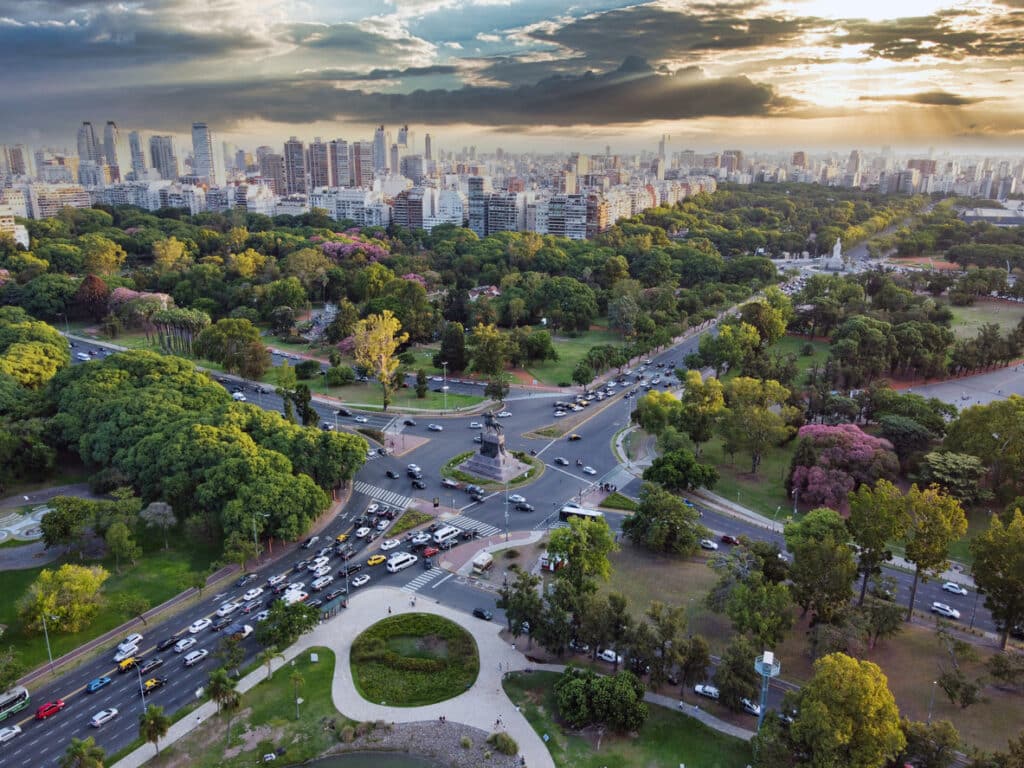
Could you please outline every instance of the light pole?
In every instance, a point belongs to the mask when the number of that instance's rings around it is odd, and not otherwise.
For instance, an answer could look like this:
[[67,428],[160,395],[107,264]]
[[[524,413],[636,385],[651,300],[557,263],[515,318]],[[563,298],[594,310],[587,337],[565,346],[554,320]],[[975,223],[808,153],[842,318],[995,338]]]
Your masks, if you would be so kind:
[[975,598],[973,605],[971,619],[969,628],[973,629],[975,622],[976,617],[976,613],[978,602],[981,592],[981,590],[975,587],[976,591]]
[[141,675],[141,669],[140,664],[136,662],[135,667],[137,671],[140,691],[140,698],[142,706],[142,710],[144,714],[146,709],[145,692]]
[[442,360],[443,374],[443,383],[442,387],[443,401],[443,410],[447,412],[447,391],[448,391],[446,374],[448,362]]
[[937,687],[937,681],[932,681],[932,688],[929,705],[927,719],[927,724],[931,724],[935,696],[935,692]]
[[[54,673],[54,663],[53,661],[50,643],[48,637],[48,631],[46,621],[46,615],[42,613],[41,618],[48,655],[51,673]],[[55,621],[58,620],[58,617],[52,615],[48,618]]]
[[758,732],[762,724],[767,707],[768,691],[771,679],[778,676],[781,670],[781,662],[774,658],[774,653],[766,650],[762,655],[757,657],[754,664],[755,669],[762,679],[757,728]]
[[505,486],[505,500],[504,511],[505,533],[505,542],[508,542],[509,538],[509,510],[508,487],[508,482],[506,479]]

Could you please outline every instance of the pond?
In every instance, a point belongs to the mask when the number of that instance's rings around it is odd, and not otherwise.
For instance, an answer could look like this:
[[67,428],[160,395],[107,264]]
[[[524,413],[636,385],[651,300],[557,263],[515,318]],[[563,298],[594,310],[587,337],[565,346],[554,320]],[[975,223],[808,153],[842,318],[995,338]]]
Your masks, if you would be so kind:
[[322,759],[306,764],[312,768],[439,768],[439,764],[422,757],[402,753],[384,752],[364,752],[343,754]]

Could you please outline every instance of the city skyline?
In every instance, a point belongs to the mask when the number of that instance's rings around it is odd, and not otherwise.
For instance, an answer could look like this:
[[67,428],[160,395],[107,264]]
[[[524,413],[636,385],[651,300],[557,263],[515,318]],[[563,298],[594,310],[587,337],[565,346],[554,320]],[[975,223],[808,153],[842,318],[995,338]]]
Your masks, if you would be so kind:
[[1024,86],[1021,0],[864,2],[854,8],[828,0],[781,0],[709,4],[676,0],[631,4],[609,0],[584,0],[569,8],[535,0],[497,4],[492,0],[370,0],[337,7],[317,2],[297,6],[278,0],[222,0],[213,6],[193,0],[151,0],[127,5],[89,0],[72,5],[54,0],[0,0],[0,64],[12,77],[0,142],[67,143],[69,132],[91,118],[99,134],[110,119],[124,132],[188,135],[194,120],[205,120],[221,139],[251,144],[318,135],[370,140],[376,124],[414,123],[453,146],[475,142],[480,146],[555,152],[570,135],[576,148],[594,150],[611,142],[619,152],[639,151],[663,132],[698,151],[720,144],[722,135],[753,149],[892,145],[981,151],[989,147],[1013,151],[1024,137],[1024,111],[1012,96]]

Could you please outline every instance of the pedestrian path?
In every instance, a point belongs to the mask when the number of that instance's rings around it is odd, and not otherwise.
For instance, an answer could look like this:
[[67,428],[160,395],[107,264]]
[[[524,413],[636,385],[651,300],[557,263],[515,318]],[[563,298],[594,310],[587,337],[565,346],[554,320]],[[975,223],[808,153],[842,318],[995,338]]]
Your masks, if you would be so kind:
[[502,529],[496,526],[482,522],[466,516],[459,515],[446,519],[444,523],[466,530],[475,531],[479,532],[481,536],[489,536],[501,532]]
[[421,589],[439,576],[444,572],[442,568],[434,567],[415,578],[411,581],[402,587],[402,590],[410,593],[414,593]]
[[354,484],[354,490],[357,492],[389,505],[405,510],[414,503],[411,497],[392,491],[361,481],[356,480]]

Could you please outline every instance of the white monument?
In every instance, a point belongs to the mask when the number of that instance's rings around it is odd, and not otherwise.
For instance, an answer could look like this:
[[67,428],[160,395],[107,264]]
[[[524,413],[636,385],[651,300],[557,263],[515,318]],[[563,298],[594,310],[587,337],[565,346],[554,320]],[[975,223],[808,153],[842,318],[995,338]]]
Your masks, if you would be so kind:
[[830,271],[845,271],[845,261],[842,252],[842,247],[841,238],[837,238],[832,250],[831,256],[823,259],[823,269]]

